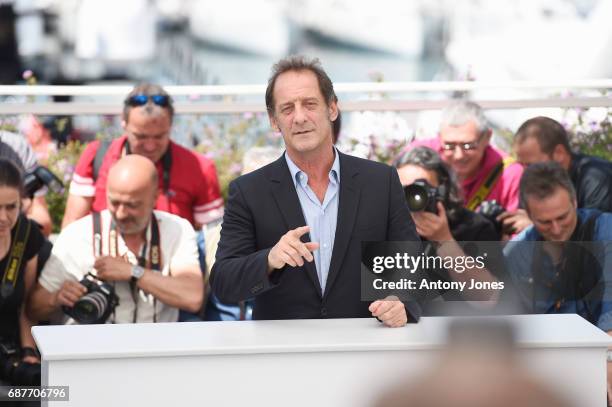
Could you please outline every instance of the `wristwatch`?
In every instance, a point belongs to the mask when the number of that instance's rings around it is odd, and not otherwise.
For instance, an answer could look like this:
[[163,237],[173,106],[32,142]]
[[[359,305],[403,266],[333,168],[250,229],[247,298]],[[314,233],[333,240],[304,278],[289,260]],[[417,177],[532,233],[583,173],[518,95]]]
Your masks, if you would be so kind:
[[132,281],[136,282],[138,280],[144,275],[145,271],[146,270],[142,267],[138,265],[133,265],[131,271]]

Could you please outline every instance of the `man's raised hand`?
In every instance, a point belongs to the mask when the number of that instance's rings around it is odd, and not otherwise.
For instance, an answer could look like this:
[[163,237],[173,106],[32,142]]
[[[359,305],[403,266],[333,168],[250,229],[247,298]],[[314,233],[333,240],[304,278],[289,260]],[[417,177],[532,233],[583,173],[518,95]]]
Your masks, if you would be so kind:
[[301,236],[310,231],[310,226],[302,226],[287,232],[270,251],[268,255],[268,271],[271,272],[276,269],[280,269],[286,265],[294,267],[303,266],[304,260],[311,262],[314,258],[311,252],[319,248],[318,242],[309,242],[305,243],[300,240]]

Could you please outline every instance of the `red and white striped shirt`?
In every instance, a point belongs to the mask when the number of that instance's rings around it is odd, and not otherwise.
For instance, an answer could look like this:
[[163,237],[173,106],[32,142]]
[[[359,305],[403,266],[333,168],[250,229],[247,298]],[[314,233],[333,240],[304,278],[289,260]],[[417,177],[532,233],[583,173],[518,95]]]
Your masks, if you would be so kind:
[[[172,156],[172,162],[170,172],[169,190],[167,196],[163,190],[163,166],[161,160],[156,163],[159,177],[159,188],[160,192],[155,209],[178,215],[186,219],[193,225],[199,224],[204,225],[223,218],[224,204],[221,196],[214,162],[203,155],[189,150],[171,141],[169,146]],[[100,211],[106,208],[106,187],[108,172],[113,163],[121,157],[128,136],[125,135],[114,140],[109,147],[98,172],[98,177],[94,181],[93,172],[93,165],[97,150],[100,145],[99,141],[91,142],[85,149],[80,157],[72,179],[69,192],[74,195],[89,197],[94,197],[92,210]]]

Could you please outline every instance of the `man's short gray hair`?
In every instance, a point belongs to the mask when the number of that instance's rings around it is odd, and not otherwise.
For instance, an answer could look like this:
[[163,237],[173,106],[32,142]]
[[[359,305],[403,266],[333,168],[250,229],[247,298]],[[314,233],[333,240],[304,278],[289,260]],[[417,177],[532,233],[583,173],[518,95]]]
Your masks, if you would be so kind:
[[488,132],[490,127],[482,109],[479,105],[471,101],[461,99],[454,101],[442,111],[441,126],[462,126],[470,121],[474,121],[480,135]]

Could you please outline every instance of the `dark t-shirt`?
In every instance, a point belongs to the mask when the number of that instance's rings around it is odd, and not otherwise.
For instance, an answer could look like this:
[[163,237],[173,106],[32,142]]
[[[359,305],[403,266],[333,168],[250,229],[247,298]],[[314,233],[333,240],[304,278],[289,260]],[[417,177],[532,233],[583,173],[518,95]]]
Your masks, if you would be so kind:
[[[30,231],[28,239],[26,243],[24,253],[15,288],[12,293],[8,298],[0,298],[0,337],[19,343],[19,314],[22,302],[24,301],[25,287],[24,283],[25,267],[27,262],[37,255],[43,243],[44,238],[38,226],[34,223],[21,215],[21,221],[30,223]],[[4,278],[10,254],[10,250],[0,261],[0,281]],[[11,232],[11,242],[14,242],[17,226],[14,226]]]
[[[501,281],[507,281],[506,273],[503,267],[503,255],[498,235],[492,222],[482,215],[462,207],[457,214],[449,221],[450,230],[453,237],[463,249],[466,255],[471,257],[484,256],[484,261],[486,268]],[[455,290],[440,290],[437,297],[432,295],[424,306],[424,316],[453,315],[474,313],[475,309],[467,303],[460,292]],[[432,280],[453,281],[447,269],[437,269],[431,275]],[[426,252],[430,255],[437,255],[436,250],[429,242],[426,246]],[[492,242],[476,244],[468,242]]]
[[612,162],[596,157],[579,154],[572,154],[572,162],[570,170],[570,176],[577,193],[577,203],[579,208],[589,208],[598,209],[605,212],[612,212]]
[[455,240],[460,241],[498,241],[499,237],[492,222],[482,215],[469,210],[465,208],[461,208],[456,216],[449,220],[449,225],[451,233]]

